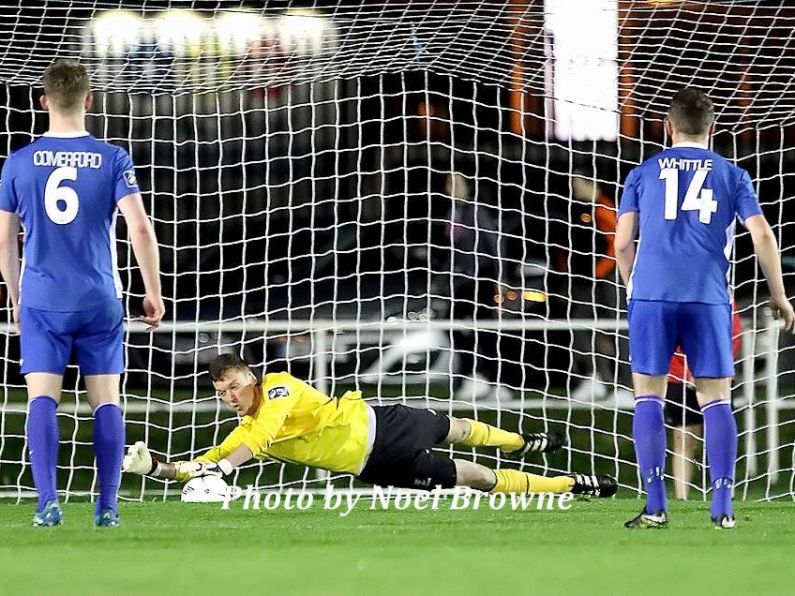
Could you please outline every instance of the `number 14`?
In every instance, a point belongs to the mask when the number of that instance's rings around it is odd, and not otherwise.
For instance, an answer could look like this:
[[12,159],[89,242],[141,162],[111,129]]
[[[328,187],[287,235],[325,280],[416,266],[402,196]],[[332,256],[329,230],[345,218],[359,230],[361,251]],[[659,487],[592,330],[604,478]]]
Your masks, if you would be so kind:
[[[713,198],[713,189],[702,188],[709,170],[704,169],[695,170],[694,176],[689,185],[681,207],[681,211],[699,211],[699,222],[707,224],[711,223],[712,214],[717,212],[718,203]],[[659,179],[665,180],[665,202],[664,219],[669,220],[677,219],[679,170],[675,168],[666,168],[661,170]]]

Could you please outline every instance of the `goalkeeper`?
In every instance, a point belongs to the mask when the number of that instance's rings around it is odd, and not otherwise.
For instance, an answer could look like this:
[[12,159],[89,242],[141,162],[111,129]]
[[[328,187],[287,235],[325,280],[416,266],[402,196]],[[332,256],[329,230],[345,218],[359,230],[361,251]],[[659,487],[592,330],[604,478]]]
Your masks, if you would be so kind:
[[142,441],[130,447],[123,463],[124,472],[184,482],[194,477],[211,474],[228,475],[253,457],[295,463],[353,475],[368,484],[430,490],[439,484],[443,487],[466,486],[483,491],[513,493],[559,493],[568,492],[605,497],[615,494],[618,485],[612,476],[576,474],[546,477],[510,469],[493,470],[469,461],[441,456],[430,451],[434,446],[454,444],[466,447],[497,447],[507,456],[520,458],[531,452],[550,452],[566,444],[564,437],[556,433],[516,434],[475,420],[455,418],[401,405],[369,406],[358,392],[348,392],[339,398],[330,398],[287,373],[266,374],[260,383],[246,362],[234,355],[222,353],[211,362],[209,370],[217,395],[242,417],[239,425],[218,445],[192,461],[167,463],[156,461]]

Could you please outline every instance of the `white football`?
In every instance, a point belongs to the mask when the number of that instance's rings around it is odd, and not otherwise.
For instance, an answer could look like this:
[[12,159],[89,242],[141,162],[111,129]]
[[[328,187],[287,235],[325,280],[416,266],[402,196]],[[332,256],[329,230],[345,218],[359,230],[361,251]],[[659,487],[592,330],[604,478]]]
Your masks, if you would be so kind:
[[184,486],[181,493],[181,501],[193,503],[208,503],[223,502],[228,486],[226,482],[219,476],[203,476],[189,480]]

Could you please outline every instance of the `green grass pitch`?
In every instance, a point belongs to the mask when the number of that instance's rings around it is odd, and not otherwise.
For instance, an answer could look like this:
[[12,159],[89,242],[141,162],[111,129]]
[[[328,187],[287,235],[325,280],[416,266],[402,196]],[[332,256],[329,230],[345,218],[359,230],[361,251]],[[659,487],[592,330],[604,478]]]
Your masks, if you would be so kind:
[[732,531],[717,531],[708,525],[707,502],[672,503],[672,528],[661,531],[625,531],[620,525],[642,507],[639,499],[575,502],[570,511],[450,510],[443,506],[437,511],[372,511],[362,502],[347,518],[316,505],[307,511],[245,511],[239,502],[226,512],[216,504],[188,505],[173,501],[122,504],[123,526],[115,529],[95,529],[91,526],[92,504],[66,503],[64,527],[36,530],[30,526],[33,503],[11,504],[0,502],[0,594],[215,594],[402,595],[406,594],[563,595],[635,594],[776,595],[792,593],[792,571],[795,560],[795,507],[792,502],[737,503],[738,527]]

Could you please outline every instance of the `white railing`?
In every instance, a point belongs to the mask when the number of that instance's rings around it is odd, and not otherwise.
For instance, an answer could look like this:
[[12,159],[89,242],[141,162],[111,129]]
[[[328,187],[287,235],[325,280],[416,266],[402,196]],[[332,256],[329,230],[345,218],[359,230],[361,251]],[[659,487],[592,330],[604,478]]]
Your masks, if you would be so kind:
[[[329,336],[353,332],[370,336],[377,334],[381,339],[418,330],[444,330],[563,331],[586,330],[625,331],[628,323],[623,319],[563,319],[511,318],[476,321],[468,320],[403,320],[395,322],[316,319],[310,320],[276,320],[248,319],[225,322],[209,321],[165,323],[152,332],[160,334],[239,333],[255,333],[271,336],[309,333],[313,337],[310,346],[314,375],[312,381],[317,389],[325,393],[329,391],[329,362],[335,356],[329,349]],[[756,362],[761,359],[765,366],[764,383],[768,469],[772,482],[777,481],[779,466],[779,410],[795,408],[795,400],[780,400],[778,393],[778,348],[780,324],[765,315],[760,329],[751,329],[751,321],[745,321],[740,363],[742,372],[738,377],[742,390],[742,398],[735,401],[735,407],[744,407],[745,429],[756,429],[756,392],[758,381],[754,373]],[[557,396],[541,399],[521,399],[496,401],[478,400],[475,405],[486,408],[494,407],[522,409],[549,408],[569,409],[600,408],[599,403],[577,402]],[[209,401],[196,403],[169,404],[158,402],[143,404],[127,403],[127,411],[135,411],[138,407],[148,411],[160,408],[175,412],[216,410],[217,404]],[[756,474],[758,462],[755,433],[746,431],[744,444],[749,474]],[[146,333],[147,325],[131,320],[127,326],[130,334]],[[0,405],[4,413],[24,413],[25,404]],[[472,402],[453,402],[445,406],[451,410],[473,408]],[[0,327],[2,333],[16,333],[12,326],[3,323]],[[78,405],[77,412],[88,405]]]

